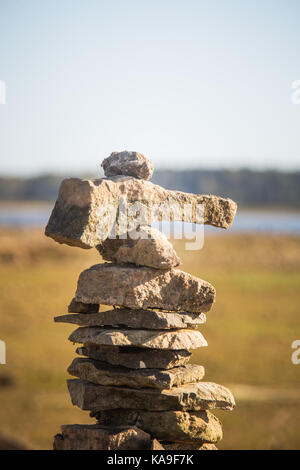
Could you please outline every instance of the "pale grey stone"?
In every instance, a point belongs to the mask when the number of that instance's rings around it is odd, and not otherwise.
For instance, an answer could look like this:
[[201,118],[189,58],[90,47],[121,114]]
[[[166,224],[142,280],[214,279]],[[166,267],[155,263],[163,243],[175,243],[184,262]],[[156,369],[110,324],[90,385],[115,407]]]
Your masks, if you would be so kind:
[[131,263],[142,266],[152,267],[158,269],[169,269],[177,266],[181,264],[181,260],[177,255],[172,245],[164,234],[155,228],[148,226],[143,226],[137,231],[130,232],[126,234],[126,238],[120,238],[112,239],[108,238],[97,247],[103,259],[108,261],[112,261],[118,264]]
[[146,388],[169,389],[187,383],[192,383],[200,381],[204,375],[204,367],[197,365],[188,365],[167,370],[151,369],[130,369],[120,366],[113,366],[104,362],[95,360],[88,358],[75,358],[68,369],[68,373],[81,379],[90,382],[101,385],[115,386],[137,388]]
[[148,180],[152,177],[154,169],[153,164],[150,160],[145,157],[140,153],[133,151],[124,151],[120,152],[112,152],[110,156],[103,160],[101,165],[104,171],[105,176],[109,177],[113,176],[122,175],[130,176],[141,179]]
[[[59,191],[59,195],[46,228],[45,234],[58,242],[83,248],[91,248],[96,246],[111,235],[114,226],[117,225],[117,234],[125,233],[137,226],[137,212],[130,216],[131,207],[140,203],[139,213],[143,214],[143,222],[138,225],[150,225],[154,222],[165,220],[181,221],[206,224],[227,229],[231,226],[238,206],[232,200],[210,195],[199,195],[167,190],[148,181],[124,176],[117,176],[110,179],[105,178],[93,181],[70,178],[63,181]],[[125,230],[123,226],[123,221],[115,215],[121,201],[127,204],[128,223]],[[191,211],[183,211],[186,205],[192,207]],[[171,206],[171,215],[169,212]]]
[[220,421],[214,415],[209,412],[203,411],[193,411],[189,412],[175,411],[153,411],[131,410],[119,409],[91,413],[91,417],[95,417],[103,424],[117,425],[120,424],[135,425],[154,436],[161,441],[168,441],[173,441],[187,444],[190,443],[196,446],[200,447],[203,442],[214,443],[222,439],[222,429]]
[[75,324],[82,326],[105,326],[153,329],[192,328],[205,323],[206,321],[206,317],[204,313],[199,314],[187,313],[179,313],[140,309],[140,310],[117,308],[106,311],[87,314],[83,313],[66,315],[62,315],[54,318],[55,322],[59,322]]
[[69,340],[74,343],[84,343],[96,345],[121,346],[131,346],[154,349],[167,349],[178,350],[185,349],[189,350],[207,346],[207,342],[203,336],[199,331],[193,329],[171,330],[153,330],[131,329],[110,329],[99,327],[80,327],[70,334]]
[[210,310],[215,299],[215,289],[210,283],[177,269],[162,271],[146,267],[135,267],[131,265],[122,266],[109,263],[97,264],[82,272],[79,277],[75,296],[76,302],[122,306],[134,309],[156,308],[166,310],[200,313],[206,312]]
[[117,427],[107,427],[99,425],[86,425],[75,424],[71,425],[65,425],[61,426],[61,434],[57,434],[54,439],[53,450],[150,450],[152,446],[152,440],[149,434],[134,426],[132,427],[121,426]]
[[83,346],[76,349],[77,354],[83,356],[87,356],[96,360],[100,360],[113,365],[120,365],[131,369],[143,369],[147,368],[156,369],[170,369],[176,367],[182,366],[187,364],[191,356],[190,352],[186,350],[170,350],[146,349],[135,347],[101,346],[96,346],[89,344],[84,344]]
[[120,409],[130,409],[150,411],[171,411],[169,410],[194,411],[205,410],[218,408],[219,409],[232,410],[235,405],[234,397],[228,389],[220,385],[209,382],[201,382],[183,385],[169,389],[159,390],[147,388],[137,389],[126,387],[106,386],[98,385],[78,379],[72,379],[67,381],[70,394],[73,404],[84,410],[94,411]]

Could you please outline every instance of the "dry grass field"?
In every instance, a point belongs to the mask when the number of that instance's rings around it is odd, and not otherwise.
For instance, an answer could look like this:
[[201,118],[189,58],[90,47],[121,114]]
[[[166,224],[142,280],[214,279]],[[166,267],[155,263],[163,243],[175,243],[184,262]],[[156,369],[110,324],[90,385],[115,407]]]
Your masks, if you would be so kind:
[[[201,330],[210,345],[194,353],[192,361],[206,366],[206,380],[230,386],[236,397],[237,407],[233,412],[220,411],[216,413],[224,424],[224,438],[218,447],[224,449],[277,449],[300,448],[300,367],[291,363],[291,341],[300,338],[299,309],[300,301],[300,238],[283,236],[232,235],[228,232],[220,232],[216,235],[206,236],[204,248],[198,252],[185,251],[183,241],[175,241],[176,248],[183,261],[182,269],[205,279],[212,283],[217,289],[216,305],[207,316],[208,320]],[[54,315],[65,313],[75,290],[78,275],[84,268],[101,261],[96,250],[82,250],[58,245],[43,236],[39,230],[0,230],[0,339],[7,343],[7,365],[0,365],[0,432],[18,439],[26,446],[36,449],[51,449],[53,435],[59,431],[60,424],[92,422],[87,413],[72,406],[66,389],[67,367],[74,356],[74,346],[66,339],[74,326],[53,323]]]

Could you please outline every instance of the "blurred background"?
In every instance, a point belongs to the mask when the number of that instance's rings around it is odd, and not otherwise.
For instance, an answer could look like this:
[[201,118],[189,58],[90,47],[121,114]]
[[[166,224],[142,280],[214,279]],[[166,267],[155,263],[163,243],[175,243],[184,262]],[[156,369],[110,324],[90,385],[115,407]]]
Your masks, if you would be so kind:
[[296,0],[214,0],[160,1],[80,0],[1,0],[0,5],[0,79],[7,89],[0,105],[0,339],[6,343],[6,365],[0,365],[0,448],[50,449],[61,424],[92,422],[87,413],[73,407],[66,389],[67,368],[74,356],[74,346],[66,339],[73,329],[71,325],[54,324],[53,317],[66,312],[82,270],[101,260],[96,250],[82,250],[58,245],[43,234],[63,177],[102,177],[101,161],[115,150],[137,150],[153,160],[156,169],[152,181],[167,188],[197,193],[211,193],[235,199],[239,208],[233,227],[228,231],[206,227],[204,248],[199,251],[186,251],[184,241],[175,239],[174,244],[183,262],[182,269],[210,281],[217,288],[217,301],[202,330],[210,346],[193,354],[193,361],[205,366],[207,380],[230,386],[236,398],[237,406],[234,412],[216,412],[223,423],[224,437],[219,449],[300,449],[300,366],[292,363],[292,342],[300,339],[299,311],[300,291],[300,101],[299,26],[300,3]]

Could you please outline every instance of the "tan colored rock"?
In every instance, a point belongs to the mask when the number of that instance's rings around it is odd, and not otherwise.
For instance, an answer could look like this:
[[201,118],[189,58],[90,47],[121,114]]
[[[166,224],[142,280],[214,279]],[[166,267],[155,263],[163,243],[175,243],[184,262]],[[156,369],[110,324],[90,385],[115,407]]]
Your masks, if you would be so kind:
[[64,315],[53,318],[55,322],[62,322],[80,325],[81,326],[105,326],[122,327],[152,329],[192,328],[205,323],[206,319],[205,314],[181,313],[167,312],[151,310],[139,310],[117,308],[103,312],[91,313],[87,315],[87,313]]
[[84,314],[89,313],[95,313],[99,311],[99,304],[85,304],[81,302],[76,302],[75,298],[74,297],[68,307],[68,312],[77,313],[81,314],[80,313]]
[[[232,200],[210,195],[199,195],[167,190],[148,181],[124,176],[117,176],[110,179],[105,178],[93,181],[74,178],[66,179],[62,182],[57,200],[44,233],[58,242],[83,248],[91,248],[97,246],[111,234],[113,228],[116,222],[118,228],[117,234],[125,233],[137,226],[137,217],[140,225],[150,225],[154,222],[164,220],[181,221],[206,224],[227,229],[231,226],[235,215],[237,206]],[[125,211],[117,212],[120,203],[126,206],[127,224],[124,228],[123,215]],[[184,212],[184,208],[187,204],[191,209]],[[116,213],[122,214],[116,218]],[[136,210],[138,202],[140,208]],[[142,212],[142,221],[140,216]]]
[[106,427],[99,425],[81,425],[75,424],[73,425],[63,425],[61,434],[57,434],[54,439],[53,450],[146,450],[151,449],[152,441],[149,434],[136,427],[127,427],[123,426],[117,427]]
[[140,153],[133,151],[124,151],[120,152],[112,152],[108,158],[104,159],[101,165],[104,170],[104,174],[108,177],[120,175],[130,176],[141,179],[146,180],[151,179],[154,170],[153,163],[145,157]]
[[109,424],[113,426],[120,424],[135,425],[154,436],[161,441],[179,441],[186,444],[190,443],[199,447],[205,442],[214,443],[222,439],[222,429],[220,421],[210,412],[202,411],[185,412],[179,411],[164,411],[156,412],[152,411],[130,410],[110,410],[93,413],[91,413],[91,417],[96,417],[102,425]]
[[210,283],[182,271],[176,269],[161,271],[146,267],[136,267],[129,265],[123,266],[107,263],[105,264],[97,264],[82,272],[79,276],[75,298],[77,302],[111,305],[117,305],[134,309],[156,308],[166,310],[200,313],[209,311],[215,299],[215,289]]
[[137,265],[150,267],[158,269],[169,269],[181,264],[181,260],[177,255],[172,245],[164,234],[155,228],[148,226],[142,226],[139,231],[129,232],[124,239],[120,238],[112,239],[108,238],[96,247],[104,260],[112,261],[118,264],[127,263],[132,263]]
[[231,392],[226,388],[220,385],[209,382],[201,382],[183,385],[169,389],[160,390],[152,389],[135,389],[127,387],[106,386],[98,385],[78,379],[72,379],[67,381],[69,391],[73,404],[84,410],[94,411],[120,409],[129,409],[151,411],[159,411],[176,410],[187,411],[191,410],[195,411],[219,408],[218,409],[232,410],[235,406],[234,398]]
[[154,439],[153,439],[150,450],[165,450],[161,443],[158,440]]
[[132,369],[143,369],[147,368],[156,369],[169,369],[182,366],[187,364],[191,356],[190,352],[186,350],[166,350],[146,349],[134,347],[102,346],[96,346],[89,344],[84,344],[84,347],[77,348],[76,352],[80,355],[87,356],[96,360],[101,360],[113,365],[120,365]]
[[113,366],[101,361],[96,361],[89,358],[75,358],[68,369],[68,373],[81,379],[92,383],[101,385],[137,388],[146,388],[169,389],[187,383],[192,383],[200,381],[204,375],[204,367],[197,365],[188,365],[167,370],[151,369],[130,369],[120,366]]
[[208,450],[206,451],[211,450],[218,450],[216,446],[213,444],[207,443],[203,443],[203,445],[197,450],[201,450],[203,451]]
[[165,450],[197,450],[201,451],[208,450],[218,450],[216,446],[214,444],[210,443],[203,443],[199,448],[197,445],[189,443],[183,442],[164,443],[163,444]]
[[131,346],[154,349],[169,349],[173,350],[190,349],[195,349],[207,346],[207,342],[199,331],[190,329],[174,330],[165,330],[119,329],[108,329],[100,327],[80,327],[70,334],[69,340],[74,343],[81,343],[97,345]]

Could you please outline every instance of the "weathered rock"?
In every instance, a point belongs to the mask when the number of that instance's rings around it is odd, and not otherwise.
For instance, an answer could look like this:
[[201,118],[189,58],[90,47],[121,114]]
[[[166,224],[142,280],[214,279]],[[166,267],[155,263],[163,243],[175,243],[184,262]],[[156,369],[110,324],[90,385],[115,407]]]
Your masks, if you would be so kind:
[[206,319],[205,314],[181,313],[167,312],[151,310],[139,310],[116,308],[103,312],[84,314],[63,315],[54,318],[55,322],[62,322],[80,325],[81,326],[105,326],[137,328],[152,329],[191,328],[205,323]]
[[222,429],[220,421],[214,415],[209,412],[204,411],[188,412],[176,411],[150,412],[138,410],[111,410],[91,413],[91,416],[99,420],[101,424],[109,424],[113,426],[120,424],[135,425],[154,436],[161,441],[178,441],[192,444],[199,447],[205,442],[214,443],[222,439]]
[[232,410],[235,405],[234,397],[228,389],[220,385],[209,382],[200,382],[192,384],[187,384],[169,389],[159,390],[147,388],[137,389],[123,387],[95,385],[95,384],[78,379],[72,379],[67,381],[70,394],[73,404],[84,410],[94,411],[120,409],[129,409],[151,411],[159,411],[176,410],[187,411],[191,410],[195,411],[219,408],[219,409]]
[[166,350],[146,349],[134,347],[101,346],[96,346],[89,344],[84,344],[84,347],[77,348],[76,352],[80,355],[87,356],[96,360],[101,360],[113,365],[119,365],[133,369],[143,369],[147,368],[156,369],[169,369],[187,364],[191,356],[190,352],[186,350]]
[[97,246],[97,248],[104,260],[112,261],[118,264],[125,263],[132,263],[137,265],[150,267],[158,269],[169,269],[181,264],[181,260],[177,255],[172,245],[164,234],[155,228],[148,226],[142,226],[139,231],[132,231],[125,235],[128,238],[117,238],[113,239],[109,238]]
[[71,425],[63,425],[61,434],[57,434],[54,439],[53,450],[147,450],[152,448],[152,441],[149,434],[136,427],[130,427],[122,426],[113,428],[113,427],[106,427],[99,425],[82,425],[75,424]]
[[120,366],[113,366],[106,363],[88,358],[75,358],[68,369],[69,374],[90,382],[101,385],[138,388],[146,388],[169,389],[187,383],[192,383],[200,381],[204,375],[204,367],[197,365],[188,365],[167,370],[149,369],[130,369]]
[[156,439],[153,439],[152,442],[150,450],[165,450],[161,443]]
[[214,444],[210,443],[203,443],[199,448],[197,445],[189,443],[183,442],[179,442],[167,443],[163,442],[164,449],[167,450],[198,450],[202,451],[207,450],[218,450],[216,446]]
[[218,450],[216,446],[213,444],[207,443],[203,443],[203,444],[198,450],[206,451],[211,450]]
[[109,177],[114,176],[121,175],[130,176],[141,179],[148,180],[152,177],[154,170],[153,163],[145,157],[140,153],[133,151],[123,151],[121,152],[112,152],[108,158],[104,159],[101,165],[104,171],[105,176]]
[[[58,242],[83,248],[91,248],[97,246],[110,235],[115,224],[118,226],[117,234],[125,233],[137,226],[137,216],[140,225],[148,225],[161,220],[169,220],[208,224],[227,229],[231,226],[235,215],[237,206],[232,200],[210,195],[199,195],[167,190],[150,182],[126,176],[117,176],[110,179],[105,178],[93,181],[74,178],[66,179],[61,184],[58,198],[46,228],[45,234]],[[125,228],[123,219],[124,211],[116,217],[120,212],[117,208],[121,205],[127,204],[127,222]],[[183,210],[188,204],[191,210]],[[135,211],[138,203],[139,209]],[[142,221],[140,216],[142,212]]]
[[160,330],[124,329],[108,329],[100,327],[80,327],[70,334],[69,340],[74,343],[86,343],[96,345],[132,346],[144,348],[177,350],[186,349],[194,349],[207,346],[207,342],[203,336],[199,331],[193,329],[171,330]]
[[112,305],[117,305],[134,309],[156,308],[166,310],[200,313],[210,311],[215,298],[215,288],[207,282],[192,275],[176,269],[161,271],[146,267],[135,267],[130,265],[122,266],[109,263],[104,264],[97,264],[82,272],[79,276],[75,298],[77,302]]
[[89,313],[95,313],[99,311],[99,304],[90,304],[79,302],[76,301],[74,297],[68,307],[68,312],[77,313],[84,313],[82,314]]

